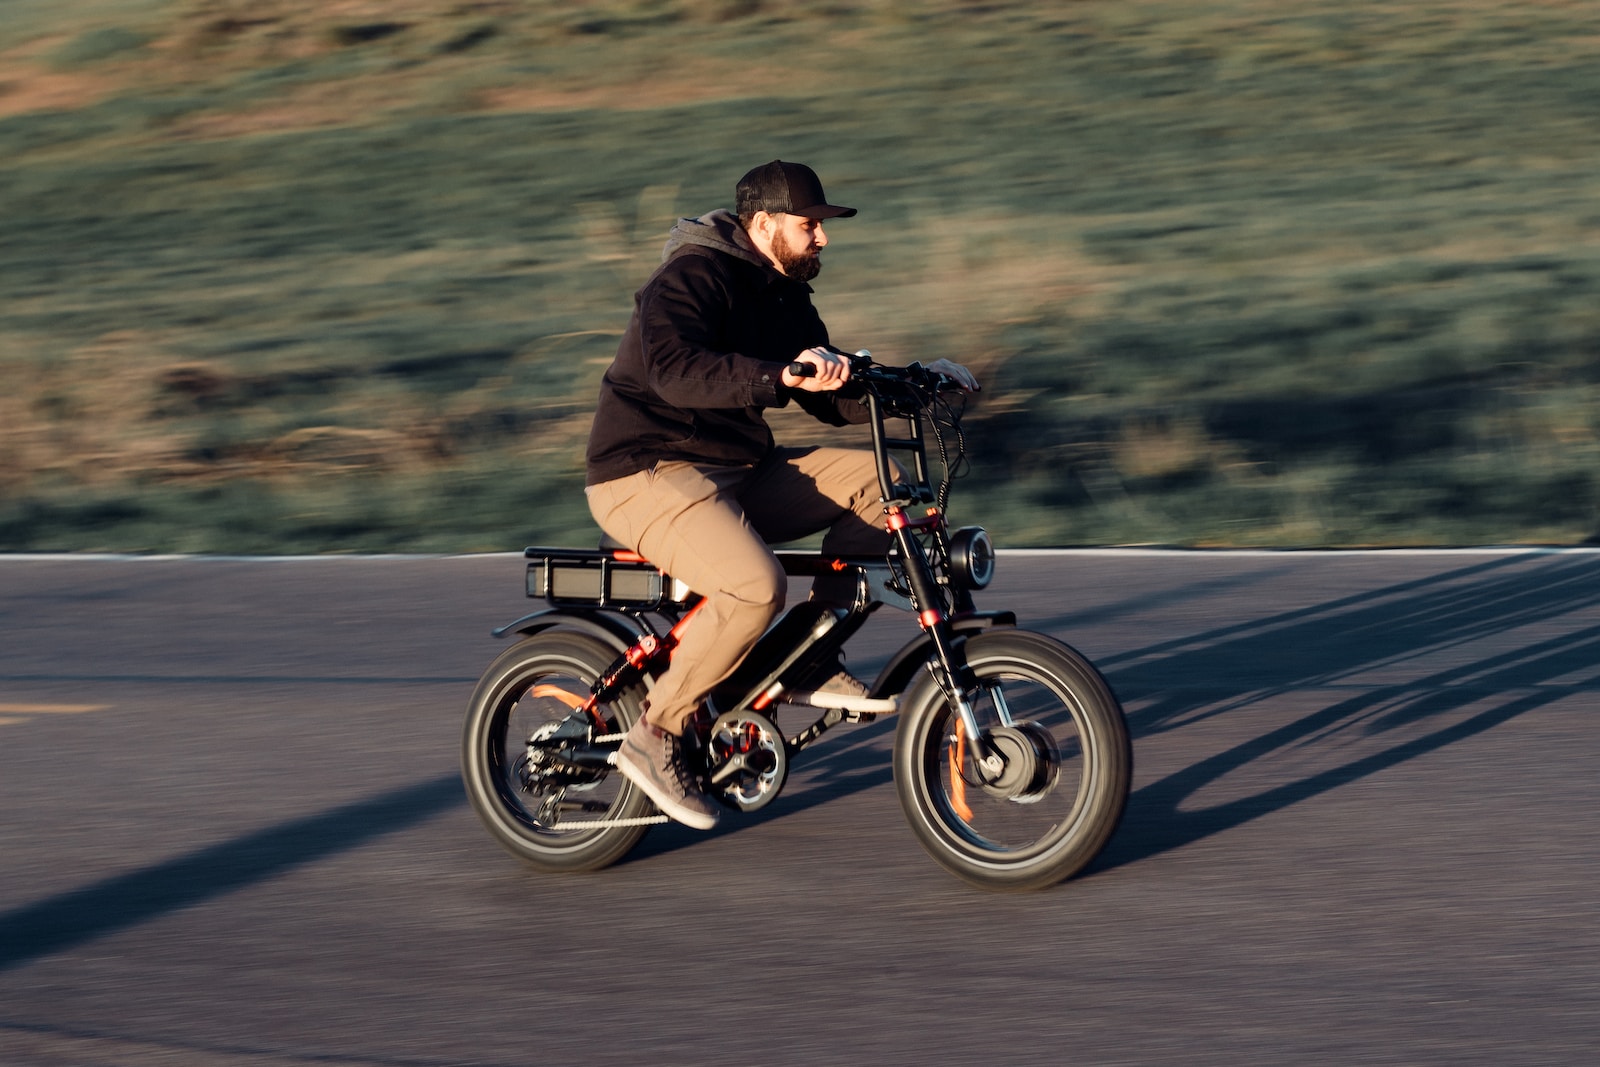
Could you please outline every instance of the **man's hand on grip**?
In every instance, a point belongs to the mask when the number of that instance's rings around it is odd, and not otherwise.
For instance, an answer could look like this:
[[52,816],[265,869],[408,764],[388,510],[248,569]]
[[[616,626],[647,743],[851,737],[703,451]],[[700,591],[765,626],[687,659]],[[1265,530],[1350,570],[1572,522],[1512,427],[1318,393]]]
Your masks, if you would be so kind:
[[812,367],[813,375],[806,377],[799,377],[785,367],[781,378],[783,385],[791,389],[816,392],[837,390],[850,379],[850,364],[840,355],[820,346],[805,350],[796,356],[794,362],[806,364]]
[[925,365],[926,369],[949,379],[961,387],[964,391],[971,392],[979,391],[980,385],[975,376],[964,366],[941,358]]

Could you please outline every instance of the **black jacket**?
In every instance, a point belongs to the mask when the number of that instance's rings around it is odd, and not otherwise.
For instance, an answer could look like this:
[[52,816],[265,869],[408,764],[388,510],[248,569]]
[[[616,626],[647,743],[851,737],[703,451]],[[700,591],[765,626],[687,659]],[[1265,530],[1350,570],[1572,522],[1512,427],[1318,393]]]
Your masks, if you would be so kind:
[[792,392],[781,385],[781,368],[803,350],[829,342],[827,331],[810,300],[811,288],[780,273],[755,249],[732,213],[722,209],[697,219],[681,219],[668,238],[663,263],[636,294],[634,312],[614,360],[604,376],[587,454],[587,484],[597,484],[648,469],[661,460],[684,460],[723,466],[758,463],[775,444],[762,409],[785,406],[791,397],[813,416],[836,426],[867,419],[865,405],[832,393]]

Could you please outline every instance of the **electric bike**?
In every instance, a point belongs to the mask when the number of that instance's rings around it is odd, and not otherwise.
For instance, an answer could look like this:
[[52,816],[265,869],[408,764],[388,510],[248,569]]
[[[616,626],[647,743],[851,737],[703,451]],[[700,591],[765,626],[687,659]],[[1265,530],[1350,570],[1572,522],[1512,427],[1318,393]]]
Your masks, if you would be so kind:
[[[855,599],[848,609],[798,602],[771,626],[731,677],[714,691],[683,737],[684,756],[705,791],[732,811],[754,812],[778,798],[794,758],[836,726],[899,715],[891,760],[898,798],[916,839],[934,860],[961,879],[991,890],[1027,890],[1054,884],[1083,869],[1112,837],[1124,809],[1131,779],[1131,747],[1120,703],[1088,659],[1051,636],[1018,628],[1014,612],[976,609],[973,594],[989,586],[996,565],[992,543],[981,526],[949,530],[945,515],[951,485],[966,463],[960,419],[964,398],[948,379],[920,366],[886,367],[863,351],[852,355],[849,388],[864,396],[891,546],[884,557],[838,559],[792,549],[775,553],[790,576],[844,573],[854,579]],[[547,605],[493,632],[521,638],[490,664],[471,697],[462,742],[463,777],[474,810],[501,845],[536,867],[551,871],[590,871],[618,861],[665,815],[615,768],[617,748],[703,600],[635,552],[604,544],[598,549],[526,548],[526,593]],[[842,646],[885,604],[909,613],[918,631],[880,670],[865,696],[817,690],[838,663]],[[942,470],[936,486],[928,446],[931,432]],[[810,719],[797,730],[780,727],[779,717]]]

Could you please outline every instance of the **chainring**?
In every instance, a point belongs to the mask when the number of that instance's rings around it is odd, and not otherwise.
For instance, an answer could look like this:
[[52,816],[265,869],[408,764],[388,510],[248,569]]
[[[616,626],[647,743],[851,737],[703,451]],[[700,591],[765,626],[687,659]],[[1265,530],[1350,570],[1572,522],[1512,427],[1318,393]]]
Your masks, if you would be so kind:
[[776,724],[769,718],[753,711],[725,712],[712,723],[705,750],[710,794],[727,807],[746,812],[758,810],[776,798],[787,778],[789,761],[786,740]]

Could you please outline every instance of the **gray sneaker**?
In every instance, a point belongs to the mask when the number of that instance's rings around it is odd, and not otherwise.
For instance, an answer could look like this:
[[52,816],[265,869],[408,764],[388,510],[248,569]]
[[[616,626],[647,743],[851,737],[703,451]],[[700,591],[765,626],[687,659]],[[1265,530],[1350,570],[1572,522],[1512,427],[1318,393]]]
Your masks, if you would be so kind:
[[670,818],[696,829],[709,830],[718,823],[719,812],[713,801],[701,791],[683,762],[679,738],[650,724],[642,715],[624,737],[618,752],[617,767],[625,777],[636,785]]
[[868,686],[857,678],[841,665],[836,672],[828,680],[817,686],[815,691],[854,697],[866,697],[869,692]]
[[851,673],[839,661],[821,669],[832,673],[813,690],[790,692],[780,699],[787,703],[816,708],[837,709],[845,712],[844,721],[855,723],[873,722],[878,714],[894,714],[898,709],[897,697],[871,698],[869,687]]

